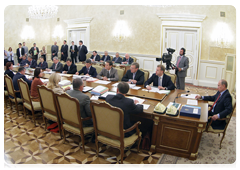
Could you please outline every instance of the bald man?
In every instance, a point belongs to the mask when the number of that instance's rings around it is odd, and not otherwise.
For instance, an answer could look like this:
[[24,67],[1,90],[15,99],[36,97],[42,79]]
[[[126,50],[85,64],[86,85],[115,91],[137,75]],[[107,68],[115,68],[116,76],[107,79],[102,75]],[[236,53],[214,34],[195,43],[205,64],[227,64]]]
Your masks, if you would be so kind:
[[130,57],[128,53],[127,54],[126,52],[125,57],[123,60],[122,64],[132,64],[134,60]]

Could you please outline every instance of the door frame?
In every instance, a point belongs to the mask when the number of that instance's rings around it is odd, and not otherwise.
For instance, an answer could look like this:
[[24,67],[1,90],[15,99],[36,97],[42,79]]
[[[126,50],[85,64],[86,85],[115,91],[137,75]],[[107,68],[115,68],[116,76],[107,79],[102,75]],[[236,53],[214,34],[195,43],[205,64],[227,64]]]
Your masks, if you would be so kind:
[[196,37],[198,42],[196,42],[197,48],[197,53],[196,72],[194,75],[193,81],[193,85],[198,85],[199,70],[201,53],[202,32],[202,22],[206,17],[206,15],[200,15],[190,14],[192,15],[186,14],[157,14],[157,16],[161,19],[160,36],[160,55],[161,57],[164,50],[163,47],[163,43],[165,43],[165,37],[166,29],[173,29],[192,30],[197,31],[197,37]]

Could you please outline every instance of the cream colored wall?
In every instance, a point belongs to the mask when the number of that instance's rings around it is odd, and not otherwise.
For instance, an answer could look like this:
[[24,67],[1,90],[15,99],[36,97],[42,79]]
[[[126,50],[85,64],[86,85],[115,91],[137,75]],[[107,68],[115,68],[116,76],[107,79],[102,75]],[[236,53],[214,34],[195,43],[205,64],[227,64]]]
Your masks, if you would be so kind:
[[[160,32],[161,20],[157,17],[156,13],[168,13],[191,14],[207,15],[202,24],[202,42],[201,59],[208,60],[212,60],[225,61],[225,53],[236,53],[236,9],[232,6],[175,6],[166,8],[143,6],[59,6],[59,11],[56,17],[61,19],[57,23],[56,18],[45,20],[37,20],[31,19],[28,23],[24,20],[28,17],[27,12],[28,6],[9,6],[5,8],[4,15],[4,19],[5,23],[4,28],[4,44],[6,50],[10,45],[15,51],[18,46],[17,44],[20,42],[26,41],[28,47],[31,48],[33,42],[29,42],[21,39],[20,35],[22,30],[25,25],[31,25],[35,31],[35,41],[38,47],[41,47],[45,45],[52,44],[54,40],[51,36],[56,25],[61,24],[64,30],[64,36],[58,43],[61,47],[63,39],[67,39],[67,33],[66,29],[67,25],[63,20],[69,19],[91,17],[93,18],[90,24],[90,42],[91,50],[103,51],[107,50],[113,52],[117,51],[125,53],[126,52],[130,53],[156,55],[160,55]],[[223,49],[212,47],[211,34],[216,23],[222,21],[226,22],[229,26],[233,35],[234,39],[231,45],[231,49]],[[112,33],[116,23],[116,21],[121,19],[124,20],[128,23],[129,28],[131,32],[131,36],[124,41],[120,43],[113,40]],[[220,17],[220,11],[223,11],[227,14],[225,18]],[[124,10],[124,15],[120,17],[120,10]]]

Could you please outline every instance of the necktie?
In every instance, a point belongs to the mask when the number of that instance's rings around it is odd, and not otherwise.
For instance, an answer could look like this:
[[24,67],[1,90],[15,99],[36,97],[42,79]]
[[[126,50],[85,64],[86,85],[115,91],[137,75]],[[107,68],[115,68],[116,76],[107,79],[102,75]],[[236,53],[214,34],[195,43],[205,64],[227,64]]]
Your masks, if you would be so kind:
[[68,66],[68,72],[70,70],[70,66]]
[[42,68],[42,64],[41,62],[41,66]]
[[133,73],[133,81],[135,77],[135,75],[136,73]]
[[162,86],[162,81],[160,76],[159,79],[158,86]]
[[89,68],[87,68],[87,72],[89,73]]
[[107,78],[111,77],[110,76],[109,71],[107,71]]
[[83,46],[80,46],[80,51],[82,47]]
[[221,96],[221,92],[218,97],[210,109],[211,112],[213,108],[216,103],[220,97]]
[[57,63],[55,66],[55,70],[57,67]]
[[115,60],[115,63],[118,59],[118,56]]
[[177,66],[177,68],[181,59],[181,55],[178,61]]

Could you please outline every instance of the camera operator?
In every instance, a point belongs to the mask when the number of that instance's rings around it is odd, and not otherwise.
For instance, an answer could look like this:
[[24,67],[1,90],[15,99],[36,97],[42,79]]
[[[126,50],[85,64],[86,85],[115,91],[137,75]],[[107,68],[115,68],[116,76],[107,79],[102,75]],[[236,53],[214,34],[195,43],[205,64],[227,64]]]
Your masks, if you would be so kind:
[[183,48],[181,48],[179,54],[181,55],[177,57],[176,65],[176,69],[174,66],[173,69],[175,69],[175,74],[176,72],[177,78],[176,83],[177,89],[185,90],[185,78],[187,74],[187,70],[189,67],[189,61],[188,57],[185,56],[185,51],[187,51]]

